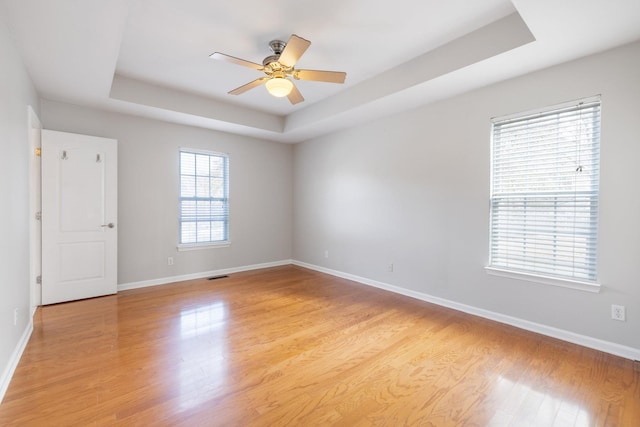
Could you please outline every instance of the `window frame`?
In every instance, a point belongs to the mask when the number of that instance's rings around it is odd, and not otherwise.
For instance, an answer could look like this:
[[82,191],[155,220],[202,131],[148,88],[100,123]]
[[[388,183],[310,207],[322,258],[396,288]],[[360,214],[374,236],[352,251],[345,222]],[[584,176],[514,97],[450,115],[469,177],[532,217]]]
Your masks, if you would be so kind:
[[[177,238],[178,242],[177,247],[177,251],[187,251],[214,248],[227,247],[231,245],[230,234],[230,197],[229,184],[230,178],[229,155],[225,153],[207,150],[184,147],[179,147],[178,154],[178,222],[177,230],[178,234]],[[182,172],[182,153],[222,158],[224,160],[223,187],[224,192],[223,197],[204,197],[192,196],[194,197],[183,196],[182,191],[182,179],[184,175]],[[225,205],[226,215],[223,217],[224,227],[223,231],[225,236],[224,240],[213,240],[198,242],[182,242],[182,226],[183,222],[182,207],[182,202],[186,200],[193,201],[222,201]],[[207,176],[211,179],[211,171]]]
[[[597,258],[599,209],[600,189],[599,185],[600,177],[601,116],[602,104],[600,95],[546,107],[530,111],[492,118],[490,136],[491,143],[490,152],[490,189],[489,212],[490,216],[489,229],[489,263],[484,267],[488,274],[545,284],[592,292],[599,292],[601,287],[597,280]],[[495,236],[494,203],[496,181],[494,164],[495,156],[495,125],[499,123],[524,121],[538,116],[542,117],[580,106],[584,104],[589,105],[598,104],[598,105],[597,164],[598,168],[594,175],[596,180],[595,188],[596,194],[595,204],[596,216],[595,223],[591,226],[590,231],[595,238],[595,242],[593,262],[593,278],[588,278],[573,277],[553,274],[547,274],[543,271],[532,269],[509,268],[508,266],[493,264]],[[548,195],[557,197],[562,194],[562,190],[558,189]],[[533,194],[525,192],[522,197]],[[574,194],[578,195],[578,191],[574,189]],[[558,218],[555,214],[552,218]]]

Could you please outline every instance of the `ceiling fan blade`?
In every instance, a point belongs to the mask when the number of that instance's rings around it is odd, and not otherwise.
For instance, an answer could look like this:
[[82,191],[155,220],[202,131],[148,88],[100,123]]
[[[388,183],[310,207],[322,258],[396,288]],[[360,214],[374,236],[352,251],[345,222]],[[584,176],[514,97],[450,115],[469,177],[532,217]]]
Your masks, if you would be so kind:
[[280,56],[278,60],[279,63],[288,67],[293,67],[308,48],[310,46],[311,42],[298,36],[293,33],[287,42],[285,47]]
[[255,80],[237,88],[227,93],[234,95],[239,95],[247,91],[264,83],[271,78],[267,77],[263,77]]
[[291,91],[287,96],[290,102],[294,105],[305,100],[297,88],[294,83]]
[[241,59],[221,53],[217,52],[211,54],[210,57],[211,58],[224,61],[251,68],[261,71],[265,68],[263,65]]
[[324,82],[339,83],[344,83],[346,76],[345,72],[328,71],[308,70],[295,70],[293,77],[300,80],[307,80]]

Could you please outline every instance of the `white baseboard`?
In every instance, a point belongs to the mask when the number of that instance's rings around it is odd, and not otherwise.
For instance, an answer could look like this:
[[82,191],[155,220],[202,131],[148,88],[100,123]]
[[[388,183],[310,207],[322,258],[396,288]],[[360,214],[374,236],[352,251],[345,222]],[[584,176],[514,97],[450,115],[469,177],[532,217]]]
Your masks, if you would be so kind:
[[498,313],[430,295],[381,282],[299,261],[293,260],[293,264],[299,266],[385,290],[449,308],[488,319],[565,341],[633,360],[640,360],[640,349],[630,347],[571,332],[557,328]]
[[28,342],[33,330],[33,322],[31,318],[12,354],[0,378],[0,404],[4,397],[14,373]]
[[214,276],[229,274],[246,271],[293,264],[292,260],[282,260],[279,261],[229,268],[202,272],[190,274],[175,276],[121,284],[117,286],[118,291],[121,291],[165,284],[182,281],[198,279]]

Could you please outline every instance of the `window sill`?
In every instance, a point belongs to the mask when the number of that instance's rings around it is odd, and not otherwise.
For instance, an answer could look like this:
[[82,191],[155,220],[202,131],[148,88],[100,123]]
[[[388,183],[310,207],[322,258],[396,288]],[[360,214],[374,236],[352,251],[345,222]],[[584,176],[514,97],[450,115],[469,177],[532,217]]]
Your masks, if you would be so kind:
[[225,241],[221,242],[196,243],[192,244],[180,244],[176,247],[178,252],[186,251],[201,250],[218,248],[229,247],[232,243],[229,241]]
[[508,270],[488,266],[484,268],[488,274],[497,276],[506,277],[519,280],[523,280],[547,285],[556,286],[593,293],[599,293],[601,288],[600,284],[591,282],[575,280],[563,279],[549,276],[539,275]]

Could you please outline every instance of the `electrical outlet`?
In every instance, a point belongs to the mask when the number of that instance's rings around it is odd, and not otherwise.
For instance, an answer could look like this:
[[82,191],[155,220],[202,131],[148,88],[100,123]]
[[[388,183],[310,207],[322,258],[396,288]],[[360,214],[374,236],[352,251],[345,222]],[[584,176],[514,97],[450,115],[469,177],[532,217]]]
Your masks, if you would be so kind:
[[18,308],[15,308],[14,311],[14,326],[17,326],[18,316]]
[[326,250],[324,252],[324,258],[329,258],[329,252],[330,251]]
[[392,263],[388,264],[387,271],[389,272],[393,272],[394,270],[394,265],[395,264]]
[[613,320],[624,321],[626,320],[625,306],[617,305],[612,305],[611,308],[611,317]]
[[172,257],[168,257],[167,261],[167,265],[172,266],[170,265],[174,265],[174,258]]

